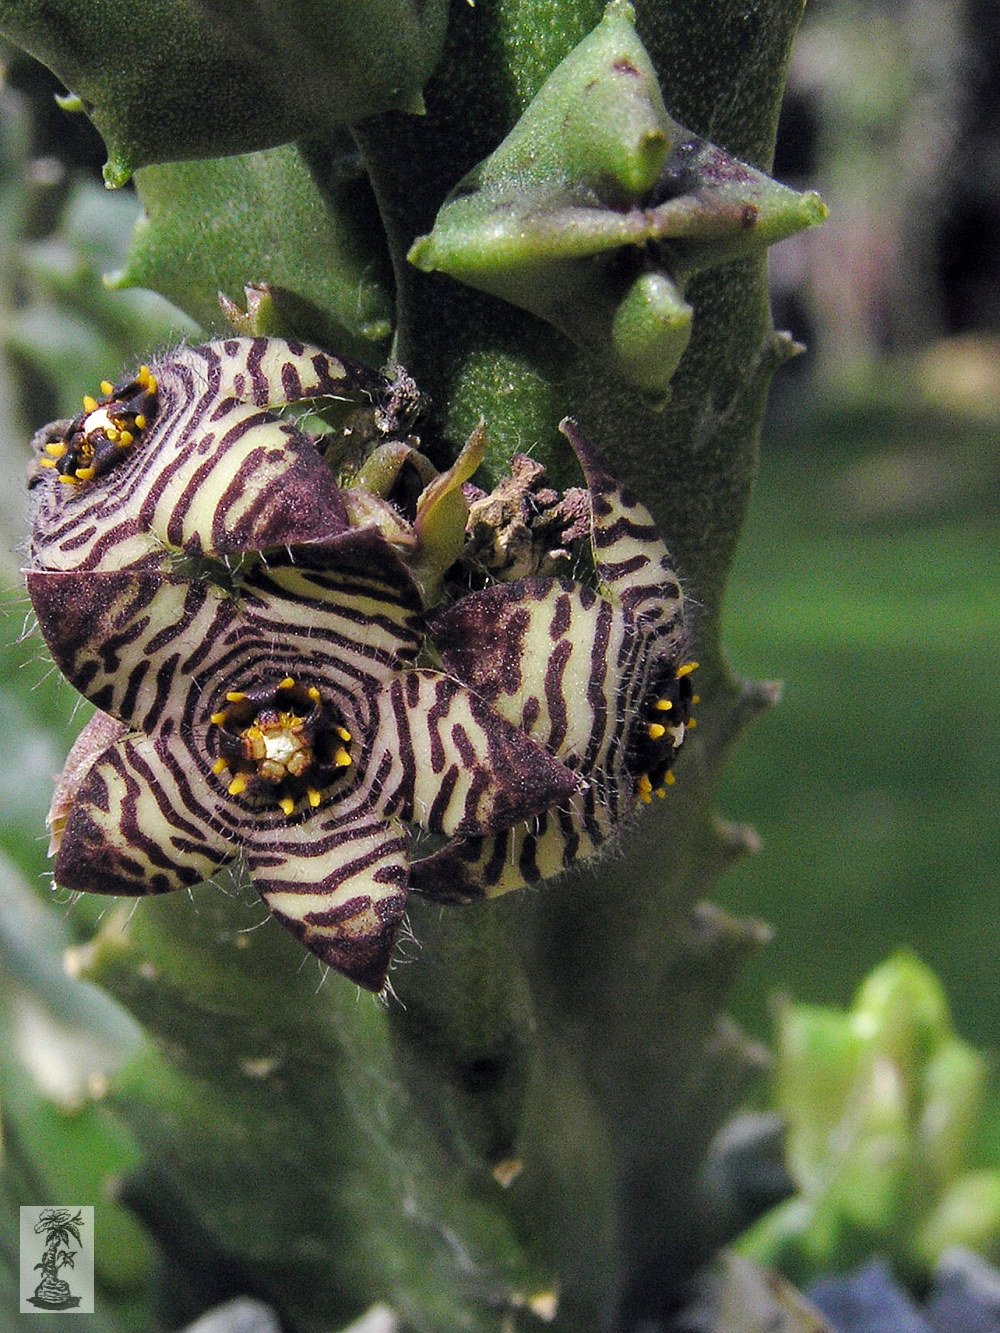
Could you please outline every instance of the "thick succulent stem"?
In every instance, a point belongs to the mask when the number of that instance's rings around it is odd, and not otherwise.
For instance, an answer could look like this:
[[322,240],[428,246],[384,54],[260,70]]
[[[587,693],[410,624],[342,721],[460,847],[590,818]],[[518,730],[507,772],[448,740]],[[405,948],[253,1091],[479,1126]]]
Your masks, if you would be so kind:
[[[564,1242],[556,1259],[582,1326],[621,1327],[662,1312],[691,1256],[670,1210],[684,1193],[674,1152],[650,1160],[665,1145],[685,1141],[685,1126],[719,1123],[713,1062],[739,1066],[747,1057],[713,1026],[734,962],[755,945],[754,933],[689,915],[722,852],[707,811],[730,742],[766,699],[731,679],[721,655],[718,629],[722,592],[753,478],[759,425],[770,376],[791,348],[770,325],[763,259],[744,260],[698,278],[690,296],[697,311],[693,339],[665,411],[654,414],[614,377],[547,326],[505,304],[405,266],[403,256],[414,236],[428,229],[441,196],[510,126],[549,69],[535,58],[537,33],[556,43],[550,5],[519,6],[515,22],[503,6],[458,7],[447,59],[427,92],[428,118],[415,123],[394,117],[364,125],[358,135],[388,225],[400,289],[399,354],[436,399],[441,430],[456,441],[483,415],[496,459],[527,446],[562,476],[555,425],[567,411],[606,449],[652,510],[701,609],[696,627],[704,704],[682,782],[612,857],[541,891],[460,914],[413,911],[422,965],[399,973],[394,983],[405,1007],[390,1014],[416,1061],[468,1044],[468,1013],[455,994],[475,994],[485,952],[493,959],[488,1022],[475,1028],[483,1061],[497,1040],[518,1054],[496,1068],[508,1114],[512,1092],[525,1098],[520,1114],[527,1224]],[[784,64],[801,6],[797,2],[754,9],[734,4],[638,6],[638,28],[658,67],[669,109],[693,127],[764,167],[769,161]],[[566,1105],[596,1139],[566,1160],[560,1129]],[[534,1072],[523,1074],[526,1053],[533,1055]],[[559,31],[569,49],[579,34]],[[500,68],[480,59],[487,48]]]

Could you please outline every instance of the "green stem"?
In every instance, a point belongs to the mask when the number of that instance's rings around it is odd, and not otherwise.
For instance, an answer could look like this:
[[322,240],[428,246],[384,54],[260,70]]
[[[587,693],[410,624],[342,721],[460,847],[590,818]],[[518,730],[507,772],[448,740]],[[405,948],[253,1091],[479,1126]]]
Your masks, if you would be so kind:
[[[655,415],[601,368],[536,319],[446,279],[417,272],[404,259],[413,237],[429,230],[444,195],[503,137],[549,70],[600,16],[600,5],[556,3],[493,3],[456,6],[450,45],[426,96],[429,115],[418,123],[391,116],[362,126],[357,135],[390,236],[399,293],[398,356],[436,399],[437,425],[453,448],[483,415],[490,435],[494,469],[514,450],[531,449],[563,484],[573,479],[555,429],[561,415],[572,413],[650,507],[698,606],[697,651],[701,660],[699,730],[676,790],[596,873],[588,867],[556,884],[465,912],[414,909],[422,966],[395,974],[411,1058],[429,1068],[442,1050],[466,1049],[472,1028],[485,1049],[505,1032],[519,1053],[517,1080],[498,1079],[508,1100],[495,1106],[492,1133],[501,1135],[515,1097],[527,1186],[519,1198],[524,1224],[554,1256],[567,1287],[559,1328],[616,1328],[661,1313],[680,1277],[699,1257],[672,1209],[690,1192],[691,1176],[677,1170],[677,1154],[697,1162],[753,1061],[736,1041],[718,1038],[714,1019],[738,962],[760,942],[754,932],[715,922],[709,931],[689,923],[689,913],[727,852],[709,814],[721,767],[738,732],[768,698],[733,681],[722,658],[719,635],[720,602],[754,475],[759,427],[771,374],[789,350],[770,325],[764,260],[743,261],[701,277],[688,292],[697,312],[694,336],[666,410]],[[696,5],[649,0],[638,4],[639,30],[660,71],[668,108],[683,122],[755,164],[769,165],[787,54],[802,6],[799,0],[756,6],[722,0]],[[475,997],[488,975],[488,999],[470,1030],[459,994]],[[568,1122],[582,1138],[576,1153],[564,1142]]]

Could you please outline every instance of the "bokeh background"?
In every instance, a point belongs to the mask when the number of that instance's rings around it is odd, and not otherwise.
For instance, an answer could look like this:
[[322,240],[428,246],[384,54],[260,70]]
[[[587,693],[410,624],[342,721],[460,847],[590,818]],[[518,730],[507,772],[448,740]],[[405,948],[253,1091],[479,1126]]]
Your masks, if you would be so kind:
[[[945,980],[960,1033],[992,1053],[1000,1052],[1000,828],[996,755],[1000,725],[1000,531],[997,524],[1000,460],[1000,9],[994,0],[814,0],[796,50],[774,174],[791,184],[818,187],[832,211],[824,228],[780,245],[773,254],[775,319],[809,347],[776,381],[753,507],[727,602],[728,643],[734,665],[747,675],[784,681],[784,702],[741,744],[720,796],[721,813],[757,828],[763,850],[725,877],[716,896],[735,911],[770,922],[774,942],[747,971],[733,998],[736,1014],[766,1040],[769,998],[778,989],[804,1000],[845,1003],[868,968],[905,943]],[[74,697],[46,664],[17,584],[28,439],[37,424],[76,412],[81,396],[131,356],[190,331],[186,319],[150,293],[108,291],[101,278],[120,266],[139,207],[128,190],[110,194],[99,183],[103,146],[84,120],[57,107],[53,80],[28,59],[0,49],[0,572],[4,588],[0,673],[0,846],[8,874],[42,887],[47,867],[43,823],[52,781],[76,727]],[[84,932],[103,904],[80,903],[69,919]]]
[[1000,810],[996,737],[1000,712],[1000,526],[1000,6],[951,0],[819,0],[809,6],[794,57],[779,142],[776,176],[819,188],[832,212],[823,229],[779,246],[773,254],[775,316],[809,346],[776,380],[755,498],[727,602],[728,645],[739,671],[784,681],[784,701],[741,745],[722,794],[723,813],[755,824],[764,850],[721,882],[719,897],[729,906],[769,921],[775,939],[741,984],[735,1007],[757,1033],[767,1034],[766,997],[781,988],[804,1000],[846,1003],[863,975],[892,949],[909,944],[945,980],[960,1032],[995,1055],[1000,1049]]

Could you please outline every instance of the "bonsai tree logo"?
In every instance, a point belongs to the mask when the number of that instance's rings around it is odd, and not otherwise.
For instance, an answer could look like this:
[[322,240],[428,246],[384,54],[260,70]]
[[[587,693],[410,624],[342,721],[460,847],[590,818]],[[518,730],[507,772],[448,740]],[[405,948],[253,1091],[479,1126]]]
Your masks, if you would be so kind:
[[82,1213],[78,1210],[74,1216],[69,1209],[49,1208],[40,1213],[33,1232],[45,1235],[45,1248],[41,1261],[33,1267],[43,1273],[31,1299],[32,1304],[49,1310],[67,1310],[80,1304],[80,1297],[73,1296],[68,1283],[59,1277],[61,1268],[74,1266],[74,1255],[78,1251],[69,1247],[74,1240],[77,1247],[82,1247],[80,1227],[83,1223]]

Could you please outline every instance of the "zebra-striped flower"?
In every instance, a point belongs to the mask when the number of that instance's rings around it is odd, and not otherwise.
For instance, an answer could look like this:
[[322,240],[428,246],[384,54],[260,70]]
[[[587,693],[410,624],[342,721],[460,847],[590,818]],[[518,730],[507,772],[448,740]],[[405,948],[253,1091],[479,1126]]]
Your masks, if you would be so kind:
[[497,713],[478,695],[446,674],[413,666],[423,638],[420,598],[407,572],[376,531],[348,531],[329,541],[322,570],[290,565],[254,571],[233,598],[211,586],[154,570],[91,572],[83,596],[78,574],[34,571],[30,577],[32,597],[53,658],[70,681],[123,728],[74,780],[71,794],[61,802],[55,881],[67,889],[137,896],[199,883],[240,853],[269,910],[321,959],[369,989],[381,989],[407,898],[410,824],[450,838],[507,828],[570,796],[581,779]]
[[583,468],[591,497],[591,542],[599,589],[565,579],[528,578],[467,595],[437,617],[430,626],[445,668],[585,780],[567,802],[553,805],[530,822],[484,835],[459,835],[437,853],[413,864],[410,887],[440,901],[463,902],[501,894],[559,873],[574,862],[590,858],[654,795],[663,796],[691,720],[692,674],[683,595],[669,556],[645,507],[613,478],[602,455],[585,441],[572,421],[561,424]]
[[[460,551],[466,509],[460,490],[486,443],[480,429],[448,473],[432,477],[404,434],[408,412],[392,407],[394,385],[371,369],[283,339],[233,339],[179,351],[85,404],[81,416],[39,432],[29,593],[54,660],[72,684],[101,710],[74,748],[50,814],[58,883],[67,889],[124,894],[159,893],[198,882],[240,855],[272,913],[323,960],[368,988],[381,989],[410,888],[452,903],[503,893],[594,855],[654,793],[662,795],[690,721],[691,687],[682,592],[649,515],[569,422],[562,425],[582,464],[590,492],[592,545],[598,588],[564,579],[532,578],[497,584],[461,598],[432,621],[429,639],[444,672],[416,666],[427,636],[426,609]],[[362,393],[376,404],[359,490],[342,491],[316,441],[274,413],[279,404]],[[424,486],[408,519],[393,507],[399,480],[411,466]],[[439,852],[409,863],[412,825],[445,840]]]
[[102,711],[75,751],[52,812],[56,882],[67,889],[130,895],[164,892],[201,881],[240,855],[272,913],[323,960],[369,989],[381,989],[406,902],[411,824],[447,838],[482,835],[515,825],[575,793],[583,780],[454,677],[415,666],[424,638],[424,610],[418,585],[378,526],[354,527],[332,473],[310,439],[268,410],[275,404],[360,388],[374,397],[387,383],[376,373],[282,340],[231,340],[181,351],[122,386],[102,385],[103,401],[87,402],[81,417],[42,432],[28,587],[45,640],[65,677]]
[[360,393],[377,400],[388,384],[375,370],[302,344],[278,339],[234,338],[177,350],[122,385],[102,384],[102,399],[85,399],[84,412],[72,422],[56,422],[35,436],[39,465],[33,480],[32,567],[82,572],[167,567],[180,555],[232,562],[254,553],[296,548],[303,558],[349,526],[342,493],[313,440],[277,413],[277,408],[318,398],[344,398]]

